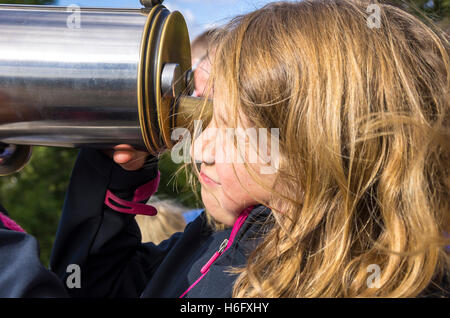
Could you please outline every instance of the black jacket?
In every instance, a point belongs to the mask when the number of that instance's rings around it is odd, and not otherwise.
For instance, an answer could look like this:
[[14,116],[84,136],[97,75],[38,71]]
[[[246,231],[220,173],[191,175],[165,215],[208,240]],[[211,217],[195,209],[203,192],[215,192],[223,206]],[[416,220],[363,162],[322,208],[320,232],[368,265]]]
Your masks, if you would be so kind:
[[14,222],[7,217],[6,211],[0,204],[0,298],[9,297],[68,297],[65,287],[56,275],[45,268],[41,263],[39,257],[39,247],[35,238],[21,231],[17,230]]
[[[185,297],[230,297],[236,276],[227,272],[228,268],[243,266],[249,254],[258,243],[263,232],[268,228],[262,224],[270,218],[270,210],[262,205],[254,207],[238,232],[231,246],[215,260],[210,269],[200,281],[202,267],[210,260],[225,239],[230,237],[232,229],[216,232],[209,227],[203,214],[188,225],[183,233],[177,233],[159,245],[148,243],[142,244],[140,232],[133,215],[113,211],[104,204],[105,193],[108,189],[121,198],[130,200],[136,188],[157,176],[157,163],[135,172],[126,172],[98,151],[85,149],[80,153],[73,171],[51,258],[51,272],[39,262],[37,242],[33,237],[25,233],[12,230],[0,220],[0,297],[122,297],[180,297],[192,284],[197,283]],[[71,263],[80,267],[81,288],[68,288],[67,280],[73,272],[69,270]],[[425,291],[422,296],[448,297],[448,275],[443,286]]]
[[[157,163],[135,172],[127,172],[97,151],[85,149],[81,151],[72,175],[51,259],[51,268],[64,283],[72,272],[67,273],[68,264],[79,264],[81,271],[81,288],[67,289],[70,296],[97,297],[180,297],[201,275],[201,269],[217,251],[224,240],[230,238],[231,228],[218,232],[214,231],[209,227],[203,214],[188,225],[183,233],[176,233],[167,240],[158,245],[151,243],[142,244],[140,232],[133,215],[115,212],[103,204],[107,188],[123,199],[130,200],[136,188],[157,176]],[[257,243],[262,224],[270,214],[270,210],[262,205],[254,208],[241,228],[231,246],[212,265],[208,273],[187,293],[185,297],[231,297],[232,287],[236,276],[225,272],[231,267],[244,266],[248,255]]]
[[[203,213],[188,225],[183,233],[177,233],[158,245],[151,243],[141,244],[141,234],[133,215],[117,212],[104,205],[105,194],[108,189],[121,198],[131,200],[135,189],[155,178],[157,174],[157,163],[148,165],[143,169],[133,172],[126,171],[96,150],[82,149],[78,157],[71,178],[50,262],[51,272],[40,263],[37,242],[33,237],[25,233],[12,230],[0,220],[0,297],[180,297],[201,275],[201,269],[212,257],[225,239],[230,238],[231,228],[216,233],[209,227]],[[232,245],[213,263],[208,272],[184,297],[230,297],[236,275],[227,274],[226,269],[244,265],[248,254],[259,240],[255,237],[264,221],[271,211],[263,206],[256,206],[238,232]],[[80,287],[70,284],[73,264],[79,266],[81,282]]]

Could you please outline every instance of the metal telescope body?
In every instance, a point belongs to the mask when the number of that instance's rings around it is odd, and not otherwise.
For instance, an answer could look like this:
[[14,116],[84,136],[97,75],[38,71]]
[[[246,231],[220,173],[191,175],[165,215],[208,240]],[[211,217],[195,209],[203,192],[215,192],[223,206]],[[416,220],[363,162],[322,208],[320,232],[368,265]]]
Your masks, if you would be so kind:
[[201,105],[202,101],[188,97],[192,90],[191,60],[189,35],[184,18],[179,12],[171,12],[160,4],[138,9],[84,8],[71,7],[0,5],[0,144],[0,175],[12,173],[23,167],[29,159],[31,151],[30,145],[109,148],[118,144],[129,144],[156,154],[173,146],[170,136],[173,127],[187,127],[190,119]]

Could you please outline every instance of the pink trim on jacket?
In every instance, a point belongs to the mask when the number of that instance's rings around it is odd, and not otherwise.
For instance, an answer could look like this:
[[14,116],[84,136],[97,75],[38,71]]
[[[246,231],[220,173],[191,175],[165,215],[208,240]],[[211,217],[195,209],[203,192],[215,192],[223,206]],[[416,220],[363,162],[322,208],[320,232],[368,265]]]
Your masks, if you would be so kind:
[[0,220],[6,228],[10,229],[11,230],[19,232],[26,233],[26,231],[14,221],[4,214],[0,212]]
[[234,224],[229,238],[226,247],[222,250],[220,249],[216,252],[214,254],[204,266],[202,267],[201,272],[202,275],[178,298],[183,298],[190,290],[202,280],[204,276],[208,273],[211,266],[217,259],[221,255],[230,248],[239,230],[242,226],[247,218],[250,212],[255,206],[251,206],[242,211],[242,212],[237,219]]
[[139,214],[153,216],[157,214],[156,208],[150,205],[138,202],[148,199],[157,191],[159,185],[160,179],[160,172],[158,171],[157,177],[149,182],[141,186],[135,190],[133,199],[131,202],[122,199],[113,194],[110,190],[107,190],[104,203],[109,207],[115,211],[123,213],[134,214]]

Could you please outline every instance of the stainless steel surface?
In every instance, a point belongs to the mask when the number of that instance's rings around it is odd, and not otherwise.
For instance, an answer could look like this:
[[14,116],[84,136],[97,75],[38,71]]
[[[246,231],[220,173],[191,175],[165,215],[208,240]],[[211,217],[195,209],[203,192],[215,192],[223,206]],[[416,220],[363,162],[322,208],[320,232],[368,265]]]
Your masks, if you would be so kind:
[[183,88],[185,87],[184,78],[179,64],[173,63],[166,63],[163,68],[161,76],[161,88],[163,96],[172,97],[170,98],[175,98],[180,95]]
[[[179,12],[171,12],[158,3],[151,8],[135,9],[88,8],[46,6],[0,5],[0,146],[0,175],[8,173],[23,166],[29,159],[30,145],[107,148],[125,143],[154,154],[158,154],[173,146],[170,136],[174,127],[190,127],[190,121],[205,103],[188,97],[192,90],[192,79],[189,35],[184,18]],[[5,150],[4,144],[18,145]]]
[[68,10],[64,7],[11,6],[5,5],[0,8],[0,141],[9,144],[45,145],[75,147],[86,145],[102,147],[122,143],[128,143],[140,148],[144,148],[140,126],[137,102],[137,83],[138,69],[141,58],[140,54],[141,40],[147,15],[139,9],[135,10],[81,8],[79,12],[75,8]]

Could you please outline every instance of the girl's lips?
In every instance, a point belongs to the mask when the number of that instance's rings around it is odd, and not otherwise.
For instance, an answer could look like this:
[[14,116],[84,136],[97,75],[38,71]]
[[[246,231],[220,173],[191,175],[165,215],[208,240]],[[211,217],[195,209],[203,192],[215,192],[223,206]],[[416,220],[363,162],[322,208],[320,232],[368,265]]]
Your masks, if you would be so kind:
[[202,171],[200,171],[200,177],[203,182],[207,184],[214,185],[219,185],[221,184],[215,181],[209,177]]

